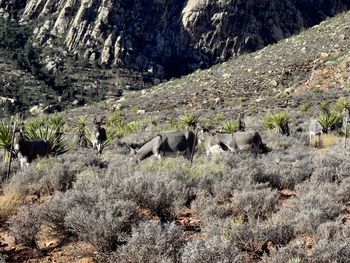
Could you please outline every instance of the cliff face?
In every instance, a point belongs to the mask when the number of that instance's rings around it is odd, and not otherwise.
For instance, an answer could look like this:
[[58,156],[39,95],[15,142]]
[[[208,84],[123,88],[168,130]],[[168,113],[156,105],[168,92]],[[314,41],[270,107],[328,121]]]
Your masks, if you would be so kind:
[[349,9],[350,4],[348,0],[223,0],[82,0],[28,0],[26,4],[17,0],[0,0],[0,15],[9,17],[9,13],[15,13],[21,23],[27,23],[33,20],[38,20],[39,27],[33,32],[35,39],[36,45],[47,47],[53,45],[55,39],[62,39],[64,44],[71,53],[75,53],[86,60],[109,67],[126,68],[140,72],[144,72],[156,78],[167,78],[190,72],[198,68],[204,68],[216,63],[224,61],[231,57],[247,52],[254,51],[264,46],[296,33],[301,29],[309,27],[336,13]]

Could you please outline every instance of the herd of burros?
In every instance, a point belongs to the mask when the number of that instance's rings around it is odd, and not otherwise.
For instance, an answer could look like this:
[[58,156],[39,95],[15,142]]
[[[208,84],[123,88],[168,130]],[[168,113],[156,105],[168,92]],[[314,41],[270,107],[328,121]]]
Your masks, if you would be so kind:
[[[192,162],[194,153],[198,144],[203,144],[208,157],[214,154],[221,153],[227,151],[234,153],[245,151],[251,152],[255,155],[267,152],[268,149],[263,142],[261,136],[258,131],[252,130],[244,131],[245,127],[240,125],[240,130],[233,133],[224,133],[211,130],[207,128],[198,128],[193,131],[188,130],[176,131],[165,131],[158,134],[153,137],[148,141],[139,147],[135,148],[130,147],[132,157],[134,161],[138,163],[143,160],[153,155],[160,160],[162,156],[177,155],[182,155]],[[43,140],[27,140],[24,136],[24,131],[20,129],[15,132],[14,137],[13,149],[17,154],[21,167],[28,166],[35,158],[42,157],[49,155],[50,151],[50,147],[49,143]],[[96,122],[94,118],[94,127],[91,133],[91,141],[93,148],[97,150],[98,154],[102,154],[103,145],[107,139],[106,130],[101,126],[101,122]],[[322,127],[318,121],[314,119],[310,121],[309,130],[310,145],[313,141],[315,146],[319,146],[321,142]]]

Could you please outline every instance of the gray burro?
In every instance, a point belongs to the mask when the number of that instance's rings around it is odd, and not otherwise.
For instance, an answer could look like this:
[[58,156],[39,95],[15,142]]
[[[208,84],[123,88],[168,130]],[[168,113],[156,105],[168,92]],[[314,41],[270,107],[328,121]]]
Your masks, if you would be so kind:
[[199,142],[204,144],[207,156],[220,152],[226,151],[228,150],[232,152],[246,151],[250,151],[257,154],[263,151],[263,146],[262,139],[259,133],[253,130],[249,131],[230,133],[219,133],[210,131],[206,129],[202,129],[199,134]]
[[321,138],[323,132],[323,128],[320,123],[319,120],[315,119],[311,119],[310,121],[309,128],[309,142],[311,146],[314,143],[315,148],[316,147],[321,146],[322,143]]
[[96,119],[93,120],[94,126],[91,135],[91,140],[94,149],[97,149],[98,153],[98,154],[102,154],[103,145],[104,143],[107,139],[106,130],[102,127],[101,126],[101,121],[97,121]]
[[149,141],[145,143],[142,147],[136,150],[135,149],[131,149],[133,156],[135,161],[138,162],[152,155],[156,156],[159,160],[163,156],[179,155],[183,155],[186,159],[190,160],[193,155],[193,152],[197,143],[196,135],[191,131],[169,131],[163,132],[157,135]]

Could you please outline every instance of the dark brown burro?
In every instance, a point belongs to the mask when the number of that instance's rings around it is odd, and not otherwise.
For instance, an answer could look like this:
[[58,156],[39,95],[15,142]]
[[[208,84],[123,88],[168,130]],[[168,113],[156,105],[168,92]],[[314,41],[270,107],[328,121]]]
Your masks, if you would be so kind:
[[49,143],[45,141],[40,139],[32,140],[27,140],[24,136],[23,131],[19,130],[17,130],[14,135],[14,149],[17,153],[18,157],[20,161],[21,168],[24,168],[24,164],[28,167],[31,162],[35,159],[39,157],[44,157],[50,154],[50,147]]

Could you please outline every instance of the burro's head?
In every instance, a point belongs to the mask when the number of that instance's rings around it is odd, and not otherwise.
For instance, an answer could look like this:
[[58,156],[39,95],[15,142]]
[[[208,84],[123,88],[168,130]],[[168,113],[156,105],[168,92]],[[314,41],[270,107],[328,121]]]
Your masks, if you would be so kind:
[[209,127],[199,127],[198,133],[197,137],[198,135],[198,142],[199,144],[203,143],[206,139],[207,137],[211,135],[211,131],[210,133],[211,128]]
[[130,155],[132,161],[136,163],[139,163],[140,161],[139,155],[138,153],[138,149],[137,149],[130,147],[130,151],[129,155]]
[[98,130],[99,129],[100,129],[102,121],[101,120],[97,120],[94,116],[93,121],[94,128]]
[[14,134],[13,147],[15,151],[19,151],[20,149],[20,144],[22,141],[24,137],[23,136],[23,131],[19,129],[17,129]]

